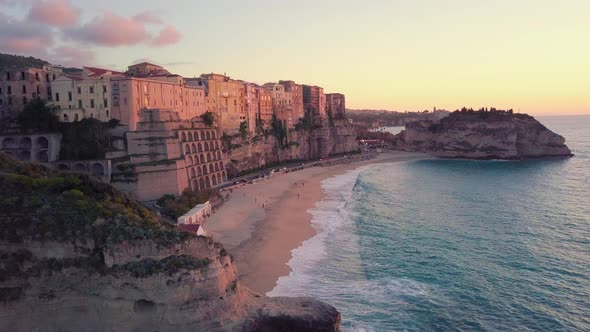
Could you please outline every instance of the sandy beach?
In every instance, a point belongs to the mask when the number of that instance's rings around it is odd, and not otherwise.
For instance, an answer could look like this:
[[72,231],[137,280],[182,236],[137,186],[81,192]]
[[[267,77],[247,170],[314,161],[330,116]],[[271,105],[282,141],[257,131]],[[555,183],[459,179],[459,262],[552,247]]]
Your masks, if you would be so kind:
[[210,235],[223,244],[235,258],[241,282],[257,293],[265,294],[274,288],[279,277],[288,275],[291,270],[287,264],[291,258],[291,251],[301,245],[303,241],[316,235],[311,223],[311,216],[307,211],[323,198],[324,193],[321,187],[321,181],[367,164],[406,161],[427,158],[424,154],[392,151],[380,154],[374,159],[327,167],[313,167],[294,172],[274,175],[272,178],[233,189],[231,193],[224,191],[223,195],[230,194],[226,203],[207,220],[205,227]]

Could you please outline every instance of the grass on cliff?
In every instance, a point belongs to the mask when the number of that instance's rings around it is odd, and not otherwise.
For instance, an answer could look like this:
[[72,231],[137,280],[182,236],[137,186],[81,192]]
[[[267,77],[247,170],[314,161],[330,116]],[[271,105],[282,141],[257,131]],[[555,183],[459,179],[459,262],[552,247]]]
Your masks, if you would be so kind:
[[79,242],[90,241],[96,248],[119,243],[150,239],[161,246],[169,246],[187,239],[191,235],[178,231],[174,226],[160,220],[156,215],[140,204],[107,184],[98,181],[84,175],[67,174],[51,170],[41,165],[20,162],[5,154],[0,153],[0,212],[0,241],[13,242],[17,243],[26,240],[40,241]]

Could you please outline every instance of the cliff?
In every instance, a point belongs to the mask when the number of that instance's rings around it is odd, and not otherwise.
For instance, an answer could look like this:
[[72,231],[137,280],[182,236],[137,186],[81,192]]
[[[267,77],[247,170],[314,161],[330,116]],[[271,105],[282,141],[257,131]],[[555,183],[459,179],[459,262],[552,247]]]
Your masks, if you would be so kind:
[[567,157],[572,156],[570,149],[565,144],[565,138],[551,131],[529,115],[500,111],[457,111],[437,123],[430,121],[421,121],[408,124],[405,130],[398,134],[394,142],[394,148],[398,150],[424,152],[438,157],[451,158],[488,159],[508,159],[506,160],[552,157]]
[[181,232],[114,188],[84,176],[55,172],[39,165],[20,163],[0,153],[0,211],[0,331],[9,331],[274,331],[338,331],[340,315],[333,307],[309,298],[266,298],[253,293],[240,285],[231,255],[212,239]]
[[330,155],[355,152],[359,149],[356,139],[356,133],[353,127],[345,120],[336,120],[331,123],[327,122],[309,129],[292,130],[287,134],[287,145],[282,148],[273,135],[262,135],[251,138],[243,139],[237,135],[224,142],[224,151],[227,157],[226,167],[229,177],[233,177],[241,173],[287,161],[308,160],[316,159]]

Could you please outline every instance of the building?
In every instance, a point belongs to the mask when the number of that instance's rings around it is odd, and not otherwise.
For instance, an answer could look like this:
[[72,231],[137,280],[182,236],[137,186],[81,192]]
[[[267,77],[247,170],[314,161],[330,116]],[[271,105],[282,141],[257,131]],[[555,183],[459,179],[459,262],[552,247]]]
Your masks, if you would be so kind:
[[[158,66],[145,63],[131,66],[129,72],[135,72],[134,76],[111,77],[111,105],[112,112],[111,117],[118,119],[124,124],[129,126],[129,130],[135,131],[140,120],[140,109],[171,109],[177,111],[180,120],[190,120],[201,115],[206,112],[206,91],[201,87],[185,83],[184,78],[178,75],[170,74]],[[155,72],[149,72],[150,68],[160,68]]]
[[111,78],[124,77],[123,73],[92,67],[84,67],[82,73],[70,74],[64,73],[51,83],[53,92],[53,104],[59,107],[58,115],[61,121],[66,122],[71,122],[87,118],[93,118],[105,122],[111,120],[112,116],[112,111]]
[[2,121],[14,118],[18,112],[22,111],[27,102],[35,98],[39,98],[47,100],[52,100],[52,93],[51,84],[58,76],[62,74],[62,68],[57,66],[45,65],[40,68],[32,67],[4,68],[0,68],[0,121]]
[[273,109],[273,113],[276,117],[282,124],[284,128],[291,129],[294,127],[294,119],[295,117],[293,107],[292,96],[292,92],[287,92],[285,86],[281,84],[273,83],[268,83],[262,86],[271,92],[272,105]]
[[255,135],[256,133],[258,122],[257,120],[260,112],[260,106],[259,95],[258,90],[261,88],[257,85],[252,83],[243,82],[244,92],[244,96],[245,108],[247,116],[248,128],[250,135]]
[[338,93],[331,93],[325,95],[326,99],[326,112],[329,117],[334,118],[340,119],[345,118],[345,95]]
[[271,91],[261,87],[260,86],[257,90],[259,105],[258,120],[262,128],[266,130],[270,128],[272,123],[273,110],[273,106],[272,97]]
[[297,84],[293,81],[284,81],[282,80],[278,82],[285,87],[285,92],[291,93],[291,97],[293,112],[293,120],[298,123],[298,119],[304,117],[303,93],[303,89],[301,84]]
[[320,116],[322,118],[326,118],[325,109],[325,97],[324,93],[323,88],[316,86],[302,85],[303,95],[303,106],[306,111],[312,111],[316,115]]
[[176,110],[142,109],[135,130],[126,132],[126,151],[111,152],[106,156],[114,162],[111,183],[118,188],[135,196],[142,201],[149,201],[156,200],[165,194],[172,194],[177,196],[187,189],[195,191],[218,187],[228,180],[224,164],[224,157],[218,128],[206,126],[199,117],[190,120],[181,118]]
[[224,133],[233,134],[238,134],[241,123],[248,120],[247,110],[245,108],[243,82],[234,80],[227,76],[218,74],[202,74],[199,78],[186,79],[192,85],[205,87],[207,92],[206,99],[207,111],[215,114],[219,127]]
[[192,225],[196,224],[199,225],[203,225],[206,217],[210,216],[212,212],[212,208],[211,203],[208,201],[204,203],[196,205],[189,211],[177,219],[177,223],[180,225],[184,224],[185,225]]

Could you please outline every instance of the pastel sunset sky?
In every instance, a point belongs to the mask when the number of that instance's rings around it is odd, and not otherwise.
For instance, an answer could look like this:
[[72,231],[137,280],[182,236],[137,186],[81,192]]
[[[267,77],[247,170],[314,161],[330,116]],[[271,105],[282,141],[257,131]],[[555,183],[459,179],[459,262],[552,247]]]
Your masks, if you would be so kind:
[[590,114],[590,0],[496,0],[492,1],[466,0],[309,0],[287,1],[253,0],[99,0],[0,0],[0,52],[35,56],[66,66],[90,65],[123,70],[130,64],[145,60],[163,65],[171,71],[186,76],[194,76],[210,72],[226,73],[233,78],[262,83],[284,79],[323,86],[327,92],[346,93],[348,108],[363,108],[416,111],[435,107],[453,110],[462,106],[510,108],[532,114]]

